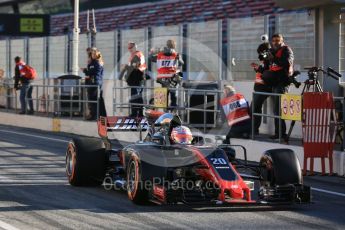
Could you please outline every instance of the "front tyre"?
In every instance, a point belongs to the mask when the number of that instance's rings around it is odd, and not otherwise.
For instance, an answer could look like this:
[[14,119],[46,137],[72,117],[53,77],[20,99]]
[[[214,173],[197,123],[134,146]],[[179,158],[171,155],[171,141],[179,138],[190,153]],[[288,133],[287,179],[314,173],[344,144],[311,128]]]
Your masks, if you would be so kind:
[[263,178],[263,185],[270,186],[291,184],[298,185],[303,183],[301,167],[298,159],[296,155],[292,150],[288,149],[273,149],[265,152],[260,161],[261,169],[261,174]]
[[303,180],[301,168],[298,159],[296,155],[292,150],[288,149],[273,149],[265,152],[260,161],[260,167],[262,180],[261,181],[261,185],[259,193],[259,198],[264,201],[269,202],[280,202],[289,203],[293,202],[302,203],[309,203],[311,199],[310,187],[303,185]]
[[128,197],[133,203],[138,204],[142,204],[140,205],[147,203],[148,199],[148,192],[142,180],[142,172],[141,163],[140,163],[138,158],[136,155],[132,155],[128,163],[127,168],[127,191]]

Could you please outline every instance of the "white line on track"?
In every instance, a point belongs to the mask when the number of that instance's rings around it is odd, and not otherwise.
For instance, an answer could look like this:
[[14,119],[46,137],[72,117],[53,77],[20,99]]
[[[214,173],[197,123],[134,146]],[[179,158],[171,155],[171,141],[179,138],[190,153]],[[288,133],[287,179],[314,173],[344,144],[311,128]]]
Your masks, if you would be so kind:
[[312,187],[311,190],[319,192],[333,195],[345,197],[345,194],[344,193],[340,193],[326,190]]
[[38,135],[29,134],[25,133],[23,133],[12,131],[4,130],[0,130],[0,132],[7,133],[15,134],[19,135],[32,137],[44,139],[58,142],[68,143],[69,141],[61,139],[51,138]]
[[7,230],[19,230],[19,229],[15,227],[0,220],[0,228]]

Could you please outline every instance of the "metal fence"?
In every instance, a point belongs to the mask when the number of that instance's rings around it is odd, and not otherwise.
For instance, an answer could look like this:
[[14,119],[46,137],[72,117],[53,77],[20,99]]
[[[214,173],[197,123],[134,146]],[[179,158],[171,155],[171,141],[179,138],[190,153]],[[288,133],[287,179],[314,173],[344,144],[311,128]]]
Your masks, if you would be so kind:
[[[195,127],[202,128],[205,133],[208,128],[215,128],[221,112],[218,108],[218,103],[222,93],[222,91],[218,90],[209,90],[178,87],[176,88],[169,88],[169,91],[176,92],[177,102],[177,106],[169,106],[163,110],[167,111],[173,111],[178,113],[183,120],[183,122]],[[144,102],[143,104],[133,103],[130,102],[131,96],[129,91],[133,88],[139,88],[137,87],[131,87],[113,87],[113,114],[129,114],[131,106],[141,106],[145,108],[152,108],[156,107],[149,101],[154,97],[154,91],[155,87],[141,87],[142,91],[142,95]],[[192,120],[193,120],[191,112],[199,112],[199,115],[202,115],[202,123],[193,123]],[[192,96],[198,96],[199,102],[192,102]],[[214,122],[208,122],[211,118]]]
[[[60,117],[86,119],[88,112],[88,105],[93,103],[97,104],[97,114],[99,114],[100,106],[99,100],[90,100],[87,96],[87,89],[97,87],[98,89],[98,98],[100,98],[101,90],[99,86],[81,85],[32,85],[33,89],[32,98],[25,98],[27,104],[29,100],[33,101],[35,115]],[[209,128],[215,128],[221,112],[218,108],[218,104],[222,91],[216,90],[205,90],[179,87],[168,89],[176,92],[177,102],[178,106],[168,107],[164,111],[173,111],[178,113],[184,120],[184,122],[198,128],[203,128],[204,131]],[[131,106],[139,106],[143,108],[152,108],[155,106],[149,103],[154,94],[155,87],[141,87],[144,100],[143,104],[130,102],[131,97],[130,92],[131,88],[139,88],[137,87],[114,87],[112,100],[112,114],[129,116]],[[19,99],[19,94],[14,88],[13,83],[0,83],[0,108],[5,111],[10,112],[19,112],[20,108]],[[198,123],[193,123],[193,113],[197,112],[198,120],[203,120]],[[193,96],[199,97],[192,101]]]
[[0,108],[5,109],[8,113],[8,111],[13,110],[17,111],[17,106],[18,102],[17,99],[18,99],[16,91],[14,91],[14,85],[11,83],[2,82],[1,84],[0,82]]
[[[87,96],[87,89],[98,87],[98,98],[100,98],[101,91],[100,86],[80,85],[32,85],[33,89],[32,99],[26,98],[26,102],[33,100],[35,114],[43,116],[66,117],[71,119],[76,118],[86,119],[88,112],[88,105],[93,104],[97,104],[97,117],[98,117],[100,105],[99,100],[89,100]],[[202,128],[205,133],[208,128],[216,128],[221,118],[221,111],[218,104],[222,94],[220,90],[211,90],[188,88],[179,87],[168,89],[176,92],[177,102],[177,106],[168,106],[164,111],[173,111],[179,114],[183,120],[183,122],[195,127]],[[130,89],[139,87],[113,87],[112,92],[112,115],[129,116],[131,106],[139,106],[143,108],[154,108],[154,106],[150,101],[154,96],[154,91],[155,87],[141,87],[142,91],[143,103],[130,103],[131,96]],[[18,112],[20,107],[19,102],[19,94],[14,89],[13,83],[2,82],[0,85],[0,107],[3,111],[12,112]],[[344,97],[334,97],[335,102],[341,102],[336,105],[338,126],[337,135],[342,144],[342,149],[345,149],[344,137],[345,133],[344,126],[345,120],[344,113],[345,115]],[[279,142],[281,142],[281,109],[278,116],[267,112],[259,113],[252,112],[252,118],[258,116],[275,119],[279,119]],[[257,95],[263,95],[273,97],[278,97],[279,103],[280,104],[282,94],[258,92],[253,92],[253,98]],[[202,116],[202,122],[193,124],[193,116],[190,112],[198,112],[198,116]],[[192,103],[191,99],[193,95],[198,95],[197,102]],[[252,140],[255,137],[254,132],[254,119],[252,119]],[[254,108],[255,102],[253,99],[251,107]],[[213,122],[208,122],[210,117]]]
[[[279,110],[279,115],[270,114],[266,113],[253,113],[253,111],[251,112],[252,116],[252,123],[251,129],[252,133],[252,138],[254,141],[255,133],[255,122],[254,124],[255,119],[253,119],[256,116],[266,117],[276,119],[280,120],[279,121],[279,142],[280,144],[282,139],[281,132],[281,110]],[[282,94],[275,93],[271,93],[257,92],[254,91],[253,93],[253,97],[254,99],[255,95],[263,95],[267,96],[278,97],[279,103],[280,106],[281,102],[281,96]],[[255,106],[255,100],[252,100],[251,108],[254,108]]]
[[[345,111],[345,98],[343,97],[333,97],[334,100],[336,104],[336,102],[340,102],[339,104],[335,106],[337,117],[335,118],[337,122],[337,128],[336,137],[341,144],[341,150],[345,150],[345,141],[344,143],[345,131],[344,127],[345,121],[345,115],[344,117]],[[263,112],[264,113],[255,113],[251,110],[252,118],[252,137],[253,141],[255,138],[254,131],[255,131],[254,120],[253,118],[256,116],[266,117],[275,119],[279,119],[279,141],[281,144],[281,123],[280,121],[282,120],[281,115],[281,108],[279,111],[279,115],[276,115]],[[254,98],[255,95],[264,95],[272,97],[279,97],[279,104],[281,104],[281,98],[282,94],[272,93],[257,92],[253,92],[253,98]],[[251,107],[254,108],[255,103],[254,99],[252,103]]]
[[[87,96],[87,89],[92,88],[98,88],[98,98],[100,98],[101,91],[99,86],[87,85],[32,85],[32,98],[25,97],[26,105],[31,99],[33,102],[34,110],[37,115],[60,117],[69,117],[70,119],[80,117],[86,120],[88,112],[88,105],[93,104],[97,104],[97,118],[99,113],[99,100],[90,100]],[[19,102],[19,89],[18,91],[14,89],[14,85],[10,83],[2,83],[0,86],[0,108],[8,112],[13,111],[18,112],[20,107]]]

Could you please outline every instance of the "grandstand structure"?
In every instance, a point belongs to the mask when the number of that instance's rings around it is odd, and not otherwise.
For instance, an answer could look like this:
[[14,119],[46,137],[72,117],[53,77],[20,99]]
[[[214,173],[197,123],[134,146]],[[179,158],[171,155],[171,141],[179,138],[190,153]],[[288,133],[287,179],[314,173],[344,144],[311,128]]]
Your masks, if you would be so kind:
[[[285,11],[284,9],[277,7],[273,0],[234,0],[230,1],[216,0],[197,0],[193,1],[185,0],[167,0],[156,2],[148,2],[131,5],[113,7],[96,10],[97,24],[99,31],[112,31],[118,29],[135,29],[150,26],[166,26],[186,23],[207,21],[214,20],[224,20],[228,18],[232,18],[253,17],[263,15],[273,15]],[[68,14],[54,15],[51,18],[51,35],[59,35],[64,34],[65,28],[73,24],[73,13]],[[81,12],[80,17],[80,22],[81,32],[85,32],[86,24],[86,12]],[[227,26],[224,23],[224,28]]]

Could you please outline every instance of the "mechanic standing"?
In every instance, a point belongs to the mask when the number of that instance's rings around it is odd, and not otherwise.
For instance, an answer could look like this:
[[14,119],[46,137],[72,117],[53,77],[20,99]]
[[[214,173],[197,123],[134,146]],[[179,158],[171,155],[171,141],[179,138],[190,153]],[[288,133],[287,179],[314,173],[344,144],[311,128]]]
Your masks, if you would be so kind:
[[[272,86],[272,93],[283,94],[287,92],[287,88],[289,84],[289,78],[293,73],[293,65],[294,57],[292,49],[288,46],[284,44],[283,36],[280,34],[274,34],[272,37],[272,46],[269,59],[270,59],[270,63],[269,70],[264,72],[263,76],[264,82],[270,82]],[[279,97],[275,96],[274,99],[274,114],[278,116],[280,111]],[[281,126],[281,136],[284,140],[287,137],[286,132],[286,122],[282,119],[280,120]],[[269,138],[273,139],[279,139],[279,119],[275,119],[275,134]]]
[[223,143],[226,144],[230,144],[230,138],[249,138],[251,127],[251,122],[249,112],[249,107],[247,101],[242,94],[236,92],[235,87],[228,85],[224,85],[224,98],[220,99],[220,104],[223,109],[225,117],[226,117],[228,125],[229,125],[230,129]]
[[[36,71],[31,67],[27,65],[26,64],[22,59],[22,58],[17,56],[14,60],[15,62],[15,75],[14,77],[15,81],[14,88],[16,90],[20,90],[20,98],[21,110],[18,114],[33,114],[34,112],[33,108],[32,93],[33,90],[32,83],[36,76]],[[27,105],[29,105],[29,110],[27,110]]]
[[145,71],[147,67],[145,62],[145,58],[143,53],[137,49],[137,43],[129,41],[128,44],[128,49],[130,56],[128,62],[122,70],[119,79],[125,78],[128,85],[131,89],[130,88],[131,95],[129,103],[133,103],[137,105],[131,105],[130,117],[143,117],[143,106],[137,104],[143,104],[143,98],[142,93],[143,89],[142,87],[144,83],[145,77]]
[[[271,48],[269,42],[265,42],[261,44],[260,44],[258,48],[257,47],[257,52],[259,55],[258,57],[260,61],[260,65],[253,63],[251,65],[256,73],[255,78],[254,87],[254,92],[272,93],[272,86],[271,86],[264,82],[263,78],[262,77],[263,72],[269,69],[269,62],[266,56]],[[253,102],[251,105],[251,109],[252,113],[262,113],[262,108],[263,104],[268,97],[268,95],[254,94],[253,98]],[[259,134],[259,128],[261,124],[262,118],[261,116],[253,116],[252,119],[254,119],[254,134],[257,135]]]
[[[97,111],[99,108],[99,116],[106,116],[104,101],[102,96],[103,92],[102,92],[104,64],[103,59],[101,53],[97,49],[93,47],[90,51],[90,58],[88,62],[87,68],[80,68],[86,76],[85,80],[86,78],[85,84],[94,87],[87,87],[88,100],[90,101],[88,106],[90,113],[86,118],[88,120],[96,120],[98,117]],[[97,103],[100,106],[97,109]],[[100,92],[97,91],[100,89]]]
[[[172,80],[178,82],[179,82],[182,77],[182,74],[178,68],[184,64],[184,62],[180,56],[176,51],[176,43],[174,40],[168,39],[166,45],[163,50],[155,54],[152,48],[150,54],[149,60],[157,63],[157,82],[162,84],[163,87],[169,87],[167,88],[176,87],[172,84]],[[170,98],[170,107],[176,107],[177,105],[176,90],[169,90]]]

